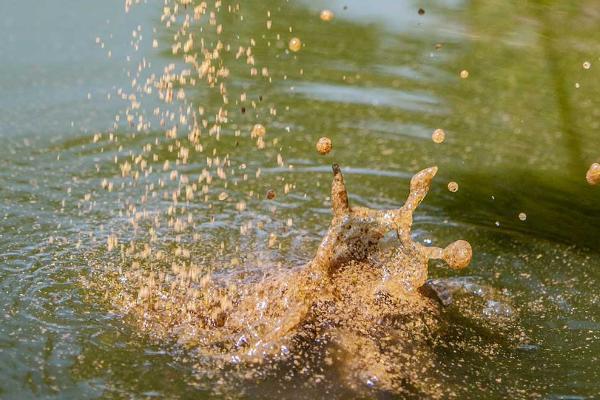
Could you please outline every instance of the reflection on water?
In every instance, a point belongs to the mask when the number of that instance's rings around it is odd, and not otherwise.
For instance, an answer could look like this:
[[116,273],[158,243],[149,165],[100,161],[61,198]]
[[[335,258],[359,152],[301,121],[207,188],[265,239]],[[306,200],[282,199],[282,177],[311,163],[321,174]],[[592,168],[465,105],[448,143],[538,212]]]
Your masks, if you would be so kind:
[[333,102],[341,104],[348,103],[366,106],[393,108],[399,108],[406,111],[418,111],[430,113],[445,112],[437,106],[435,99],[425,94],[409,93],[382,88],[357,88],[342,86],[305,84],[300,83],[290,88],[294,92],[311,99],[317,101]]
[[[325,192],[330,180],[330,165],[334,160],[345,166],[352,203],[377,208],[397,208],[412,173],[432,163],[441,167],[429,200],[416,215],[414,238],[423,243],[448,243],[460,232],[474,247],[474,259],[461,284],[466,291],[489,287],[515,311],[528,340],[525,346],[494,345],[503,329],[480,330],[466,314],[445,309],[455,321],[456,340],[437,350],[438,370],[444,372],[444,386],[463,398],[599,396],[595,367],[598,353],[598,255],[600,216],[600,191],[584,181],[587,168],[599,160],[598,43],[597,26],[600,18],[594,1],[439,2],[418,13],[419,3],[387,1],[376,5],[359,1],[323,3],[254,2],[241,5],[242,22],[237,14],[221,14],[224,38],[248,42],[253,37],[257,77],[251,77],[248,64],[229,61],[228,93],[231,101],[219,140],[203,131],[203,153],[190,152],[186,163],[163,170],[164,160],[182,157],[171,150],[163,132],[173,124],[166,113],[164,129],[153,113],[156,93],[123,99],[117,91],[175,61],[168,46],[173,33],[159,23],[163,5],[151,3],[124,15],[121,3],[20,2],[0,5],[1,53],[11,55],[1,63],[0,134],[5,142],[0,171],[1,260],[0,397],[174,397],[209,396],[211,388],[197,379],[194,354],[169,343],[156,342],[107,310],[106,303],[87,301],[100,293],[86,293],[79,283],[90,265],[125,267],[118,254],[105,252],[107,235],[118,232],[118,246],[153,233],[134,215],[144,211],[149,218],[167,211],[173,199],[151,196],[151,179],[131,180],[140,164],[127,157],[141,154],[148,143],[154,143],[146,164],[163,174],[166,190],[179,186],[182,174],[197,181],[206,168],[215,176],[207,194],[200,181],[192,199],[179,202],[187,210],[170,225],[167,217],[155,233],[159,244],[176,254],[178,248],[191,251],[188,259],[226,274],[236,270],[231,255],[258,276],[278,266],[297,266],[312,258],[330,212]],[[204,106],[211,125],[222,103],[222,93],[197,84],[197,91],[186,91],[187,100]],[[333,390],[318,393],[275,377],[260,393],[339,397],[350,394]],[[266,149],[257,152],[248,132],[256,122],[266,125]],[[500,305],[485,299],[465,307],[480,314],[507,312]],[[335,149],[327,156],[318,155],[313,146],[321,136],[331,137]],[[284,52],[291,35],[299,37],[305,45],[297,54]],[[143,102],[132,127],[121,109]],[[440,126],[446,133],[444,144],[434,145],[430,134]],[[322,6],[332,9],[337,17],[328,23],[318,19]],[[140,24],[142,37],[138,53],[129,45]],[[226,181],[218,178],[217,170],[227,155]],[[143,57],[152,65],[137,77],[137,67]],[[151,128],[136,133],[140,114]],[[437,277],[447,276],[447,271],[433,266],[430,271]],[[126,159],[133,166],[129,176],[121,176]],[[445,188],[451,180],[461,188],[454,194]],[[274,200],[263,200],[269,188],[278,193]],[[113,183],[113,191],[102,189],[103,178]],[[244,113],[239,102],[242,92],[248,96]],[[460,79],[460,70],[469,70],[468,79]],[[101,37],[106,48],[96,45],[95,36]],[[108,136],[116,122],[116,140]],[[91,131],[103,133],[95,143]],[[181,237],[167,233],[178,227]],[[150,193],[144,207],[138,200]],[[37,24],[21,24],[25,17]],[[463,306],[458,292],[456,307]]]

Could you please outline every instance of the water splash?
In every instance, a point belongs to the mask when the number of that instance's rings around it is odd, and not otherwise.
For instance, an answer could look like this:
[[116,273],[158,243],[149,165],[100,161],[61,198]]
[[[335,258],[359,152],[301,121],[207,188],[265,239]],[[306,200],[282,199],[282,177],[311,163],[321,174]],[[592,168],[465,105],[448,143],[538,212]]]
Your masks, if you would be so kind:
[[[264,204],[257,188],[264,163],[276,164],[280,171],[294,168],[282,156],[276,106],[228,81],[232,69],[248,68],[248,78],[269,86],[276,78],[271,67],[259,64],[254,38],[226,34],[220,19],[244,19],[239,6],[215,3],[166,0],[160,20],[172,36],[167,48],[178,61],[165,65],[161,74],[147,73],[150,67],[143,58],[131,75],[131,91],[121,89],[119,95],[129,102],[125,112],[115,117],[115,132],[93,135],[100,152],[114,152],[115,176],[103,178],[99,185],[118,196],[119,215],[125,226],[112,226],[106,231],[108,255],[93,255],[91,274],[83,280],[92,297],[101,293],[103,303],[148,336],[162,343],[174,343],[195,359],[198,377],[217,380],[215,391],[247,390],[251,383],[278,374],[276,381],[287,382],[301,376],[315,388],[321,381],[335,382],[352,391],[375,390],[443,397],[442,373],[436,366],[435,344],[443,336],[445,323],[439,297],[426,290],[429,259],[441,259],[454,269],[465,268],[473,256],[470,244],[459,240],[444,248],[422,246],[411,238],[413,214],[428,192],[437,167],[426,168],[411,179],[409,196],[403,207],[389,211],[350,206],[341,169],[335,165],[331,196],[334,218],[312,261],[302,266],[271,263],[268,249],[281,246],[278,228],[292,227],[292,218],[277,226],[246,210]],[[208,225],[230,228],[232,216],[240,233],[218,243],[206,238]],[[278,175],[273,178],[283,186],[277,193],[290,194],[295,184]],[[252,235],[256,226],[266,235],[266,249],[260,249]],[[266,194],[270,213],[276,212],[275,190],[270,186]],[[248,151],[264,153],[262,164],[248,163]],[[142,28],[132,32],[134,52],[142,45]],[[148,97],[159,101],[149,117],[143,108]],[[292,37],[288,48],[295,53],[302,48],[301,40]],[[116,129],[123,120],[133,132],[125,135]],[[123,143],[143,149],[138,153],[122,151]],[[159,48],[164,41],[153,32],[152,48]],[[438,130],[432,140],[443,143],[444,131]],[[271,12],[267,12],[267,31],[271,25]],[[152,130],[155,122],[160,128],[159,136]],[[319,152],[328,153],[331,142]]]
[[[328,231],[312,261],[299,268],[274,268],[262,276],[252,276],[244,265],[225,273],[204,273],[202,268],[191,263],[184,265],[139,253],[124,256],[125,270],[95,275],[85,284],[95,291],[103,289],[114,308],[149,335],[163,341],[175,341],[181,346],[196,350],[206,362],[203,368],[209,371],[222,370],[237,365],[244,378],[262,376],[265,368],[272,369],[283,363],[300,362],[312,365],[306,373],[315,380],[322,365],[332,366],[346,386],[356,391],[371,387],[401,393],[409,387],[432,396],[441,394],[431,379],[436,374],[430,342],[438,336],[443,325],[438,301],[421,290],[428,278],[428,260],[443,259],[452,269],[462,269],[469,264],[473,252],[468,242],[459,240],[444,248],[428,247],[412,241],[411,233],[414,212],[429,190],[436,167],[425,169],[412,177],[408,199],[400,209],[379,210],[349,206],[347,191],[340,168],[335,164],[331,194],[333,218]],[[391,239],[386,236],[389,231],[395,234]]]

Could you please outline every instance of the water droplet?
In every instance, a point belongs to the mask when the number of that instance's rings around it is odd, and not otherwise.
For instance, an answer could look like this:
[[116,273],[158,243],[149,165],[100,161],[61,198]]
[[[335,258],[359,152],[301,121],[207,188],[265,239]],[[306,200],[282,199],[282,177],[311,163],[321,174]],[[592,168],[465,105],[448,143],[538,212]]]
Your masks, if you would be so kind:
[[432,135],[432,139],[434,143],[439,144],[443,143],[445,139],[445,133],[443,129],[442,129],[439,128],[435,130]]
[[459,187],[459,186],[456,182],[452,181],[448,183],[448,189],[449,191],[454,193],[458,191]]
[[301,48],[302,47],[302,43],[300,39],[296,37],[295,37],[291,39],[290,40],[288,46],[290,50],[294,52],[298,52]]
[[266,128],[261,124],[256,124],[253,126],[252,133],[252,137],[257,137],[261,138],[265,136],[266,134]]
[[588,170],[586,174],[586,178],[587,182],[591,185],[596,185],[600,183],[600,164],[598,163],[593,163]]
[[329,9],[325,9],[321,11],[320,15],[320,19],[327,22],[331,21],[334,17],[334,13],[330,10]]
[[332,140],[326,137],[321,137],[318,141],[316,145],[316,148],[319,154],[324,155],[328,154],[332,149]]

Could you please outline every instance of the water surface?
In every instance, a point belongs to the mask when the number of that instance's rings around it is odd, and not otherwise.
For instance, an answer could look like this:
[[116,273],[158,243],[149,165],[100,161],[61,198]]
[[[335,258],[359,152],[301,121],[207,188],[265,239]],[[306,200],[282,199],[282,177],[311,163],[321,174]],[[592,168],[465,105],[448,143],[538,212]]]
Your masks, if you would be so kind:
[[[409,1],[249,2],[241,5],[244,22],[224,16],[225,38],[256,39],[255,59],[269,68],[272,80],[251,78],[246,66],[233,63],[228,80],[231,93],[244,93],[259,106],[244,113],[232,103],[221,141],[207,138],[206,149],[229,155],[234,165],[246,164],[252,173],[261,168],[261,179],[215,187],[211,202],[193,201],[187,207],[194,213],[196,233],[195,255],[204,265],[223,266],[237,246],[248,252],[244,261],[262,265],[297,265],[311,258],[329,220],[330,163],[337,162],[343,166],[353,204],[391,208],[404,198],[411,174],[434,163],[441,168],[431,193],[417,215],[415,236],[422,241],[446,244],[460,236],[472,242],[475,254],[471,267],[460,273],[508,294],[520,314],[520,322],[530,337],[530,346],[505,349],[492,357],[467,351],[447,353],[443,367],[448,369],[448,385],[458,385],[460,398],[593,398],[600,395],[596,367],[600,351],[599,264],[600,190],[585,183],[586,167],[600,159],[600,86],[600,14],[595,1],[438,1],[424,4]],[[43,1],[10,2],[0,5],[0,31],[6,39],[0,43],[0,135],[4,143],[0,165],[0,285],[2,289],[0,321],[0,398],[182,398],[210,396],[195,380],[193,364],[175,345],[157,343],[137,331],[102,304],[93,304],[79,282],[89,269],[113,258],[105,251],[107,234],[118,231],[123,241],[137,233],[130,225],[126,205],[135,203],[145,188],[121,177],[118,162],[165,133],[156,122],[142,133],[122,122],[127,101],[119,98],[117,89],[129,87],[136,64],[145,58],[159,74],[164,66],[178,61],[167,48],[170,32],[160,25],[161,5],[153,1],[124,13],[122,1]],[[233,132],[259,122],[267,126],[269,139],[278,138],[278,144],[258,153],[246,136],[238,139]],[[220,96],[200,85],[189,100],[213,110],[221,104]],[[215,199],[225,189],[232,199],[242,199],[250,191],[257,193],[243,214]],[[195,154],[181,171],[196,177],[207,165],[205,154]],[[331,137],[335,150],[325,158],[314,151],[314,144],[321,135]],[[285,52],[290,26],[306,46],[298,53]],[[251,220],[264,224],[251,237],[239,237],[240,227]],[[337,13],[331,24],[320,21],[317,12],[325,6]],[[131,34],[140,25],[145,47],[135,52]],[[436,127],[446,130],[446,142],[436,146],[429,137]],[[269,232],[277,231],[282,247],[267,249]],[[157,100],[148,95],[142,104],[149,119]],[[279,194],[274,202],[265,202],[262,194],[272,187]],[[168,202],[149,201],[147,211],[164,210]],[[460,190],[452,194],[445,187],[450,180],[458,182]],[[102,179],[114,181],[115,191],[102,190]],[[458,275],[432,266],[435,276]],[[119,134],[119,143],[107,142],[108,131]],[[266,31],[267,11],[272,13],[273,27]],[[155,50],[149,44],[154,36],[162,44]],[[95,144],[92,135],[103,132],[103,139]],[[460,70],[469,70],[468,79],[460,79]],[[295,185],[287,195],[283,189],[287,183]],[[158,154],[167,158],[170,152],[163,147]],[[278,152],[287,165],[277,164]]]

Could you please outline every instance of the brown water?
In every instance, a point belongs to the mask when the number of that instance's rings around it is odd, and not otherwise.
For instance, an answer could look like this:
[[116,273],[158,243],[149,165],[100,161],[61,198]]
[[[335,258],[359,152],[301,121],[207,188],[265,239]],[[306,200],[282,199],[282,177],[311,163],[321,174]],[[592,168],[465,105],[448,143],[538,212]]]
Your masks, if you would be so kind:
[[[598,354],[598,189],[586,183],[586,170],[598,160],[597,113],[598,16],[594,2],[505,2],[417,4],[412,2],[272,3],[222,4],[217,12],[212,2],[195,12],[193,3],[134,5],[125,15],[122,2],[24,2],[0,5],[0,27],[6,33],[0,51],[10,56],[1,64],[0,132],[5,144],[0,177],[3,310],[0,332],[0,395],[4,398],[160,397],[181,398],[215,395],[250,397],[405,397],[418,396],[580,398],[598,396],[595,366]],[[386,260],[390,247],[374,251],[384,262],[350,263],[330,277],[338,294],[331,303],[321,290],[309,296],[318,314],[274,312],[293,316],[286,334],[275,335],[277,354],[248,361],[241,357],[257,338],[246,335],[239,348],[216,347],[209,341],[233,332],[226,319],[233,311],[257,321],[258,287],[270,288],[268,299],[301,276],[302,266],[314,258],[330,218],[330,165],[339,161],[349,186],[350,204],[380,210],[400,208],[412,174],[430,164],[440,166],[428,199],[418,210],[410,239],[427,246],[465,238],[474,248],[470,268],[450,272],[431,261],[434,297],[400,295],[364,307],[387,265],[409,265],[420,258],[413,252],[398,264]],[[218,311],[208,319],[222,328],[195,333],[203,319],[180,324],[198,302],[180,302],[178,296],[194,296],[195,291],[214,302],[196,309]],[[150,312],[147,325],[139,311],[162,292],[178,295],[157,303],[172,304],[171,319]],[[332,139],[333,150],[323,157],[314,148],[323,135]],[[436,129],[444,129],[444,141],[437,145],[431,138]],[[173,276],[186,278],[166,289],[163,279]],[[287,49],[293,36],[303,44],[296,53]],[[333,21],[319,18],[323,8],[334,10]],[[156,286],[145,289],[135,282],[146,283],[153,273]],[[397,247],[392,234],[381,241]],[[290,342],[282,355],[279,339]],[[458,184],[457,192],[447,190],[450,181]]]
[[[436,377],[435,342],[446,343],[441,334],[441,305],[422,291],[427,280],[429,259],[442,259],[455,269],[463,269],[471,261],[472,249],[468,242],[459,240],[443,249],[414,242],[411,237],[413,213],[429,190],[436,167],[425,169],[411,178],[409,198],[402,207],[394,210],[378,210],[349,206],[348,196],[340,168],[335,164],[331,194],[334,219],[313,260],[304,266],[270,269],[265,275],[252,277],[252,266],[236,265],[234,274],[202,274],[205,268],[172,260],[171,268],[160,268],[146,244],[143,254],[134,255],[132,261],[119,263],[113,270],[98,266],[86,282],[87,290],[106,293],[107,303],[146,333],[162,342],[173,342],[197,353],[196,373],[203,377],[214,377],[236,365],[238,373],[232,378],[228,373],[220,378],[218,389],[230,393],[232,386],[268,386],[273,372],[285,366],[287,380],[301,379],[314,390],[370,394],[369,390],[441,397],[456,393]],[[452,283],[437,280],[432,289],[452,289]],[[489,319],[500,323],[502,315],[491,314]],[[392,240],[381,240],[391,231]],[[503,305],[513,318],[509,305]],[[272,395],[269,390],[260,396]]]

